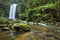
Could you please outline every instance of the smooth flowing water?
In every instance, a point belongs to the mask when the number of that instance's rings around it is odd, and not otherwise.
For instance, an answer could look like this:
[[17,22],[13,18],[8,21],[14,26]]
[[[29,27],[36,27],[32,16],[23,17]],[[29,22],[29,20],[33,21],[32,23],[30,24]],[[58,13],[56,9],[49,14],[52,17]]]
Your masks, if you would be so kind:
[[10,7],[9,18],[10,19],[15,20],[15,16],[17,4],[12,4]]

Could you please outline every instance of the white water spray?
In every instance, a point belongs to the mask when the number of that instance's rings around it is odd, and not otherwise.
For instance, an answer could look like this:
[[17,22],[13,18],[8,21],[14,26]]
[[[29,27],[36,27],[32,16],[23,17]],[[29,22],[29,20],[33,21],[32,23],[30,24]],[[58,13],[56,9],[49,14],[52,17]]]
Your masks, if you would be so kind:
[[15,20],[15,16],[17,4],[12,4],[10,7],[9,18],[10,19]]

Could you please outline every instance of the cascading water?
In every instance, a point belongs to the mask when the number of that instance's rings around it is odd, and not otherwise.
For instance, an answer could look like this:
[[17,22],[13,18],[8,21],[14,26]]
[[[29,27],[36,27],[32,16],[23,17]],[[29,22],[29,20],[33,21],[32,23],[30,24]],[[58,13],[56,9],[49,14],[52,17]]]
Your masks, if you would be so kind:
[[[10,7],[9,18],[10,19],[15,20],[15,16],[17,4],[12,4]],[[46,26],[45,24],[39,23],[38,22],[39,25]],[[27,23],[27,21],[22,21],[23,23]],[[36,23],[35,23],[33,24],[38,24]]]
[[10,19],[15,20],[15,16],[17,4],[12,4],[10,7],[9,18]]

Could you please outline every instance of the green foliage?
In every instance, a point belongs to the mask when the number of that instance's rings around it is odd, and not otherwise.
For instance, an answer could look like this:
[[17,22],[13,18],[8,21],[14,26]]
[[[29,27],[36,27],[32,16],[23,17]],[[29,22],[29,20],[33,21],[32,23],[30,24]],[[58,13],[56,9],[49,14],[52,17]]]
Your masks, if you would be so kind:
[[0,17],[4,16],[4,10],[0,10]]
[[4,24],[8,23],[8,20],[7,19],[2,17],[1,19],[0,17],[0,23],[2,24],[6,23]]
[[55,9],[55,5],[57,4],[45,4],[47,5],[43,5],[38,7],[33,8],[29,8],[27,11],[27,13],[29,17],[28,18],[32,17],[31,18],[31,20],[38,22],[38,19],[40,21],[44,19],[45,21],[47,18],[47,16],[48,18],[50,14],[41,14],[43,13],[41,12],[46,13],[44,12],[46,8],[47,9],[52,9],[50,11],[53,9]]
[[56,10],[57,8],[60,12],[60,1],[56,3],[55,4]]
[[43,5],[36,8],[30,9],[27,11],[38,11],[45,8],[46,9],[50,8],[54,8],[55,6],[55,4],[45,4],[47,5]]
[[[21,20],[32,21],[41,21],[42,19],[47,20],[45,19],[51,19],[51,15],[54,17],[57,13],[56,12],[53,16],[53,13],[52,15],[53,12],[49,12],[51,13],[51,14],[47,14],[49,13],[45,14],[44,15],[45,11],[44,13],[45,10],[44,9],[54,9],[58,10],[58,14],[57,18],[58,17],[59,20],[60,16],[60,12],[59,14],[60,10],[60,0],[17,0],[16,1],[17,1],[18,7],[17,8],[18,18],[16,18],[20,20],[21,18]],[[15,0],[1,0],[1,3],[4,5],[2,6],[3,10],[1,8],[0,10],[0,17],[4,16],[2,17],[4,17],[8,15],[9,13],[9,5],[13,4],[11,2]],[[23,4],[18,4],[21,3]],[[58,5],[59,5],[59,6],[58,7]],[[4,8],[3,9],[3,7],[4,7]],[[50,11],[51,11],[52,10],[50,10]],[[50,15],[50,18],[49,17]]]
[[41,16],[41,13],[36,13],[35,16]]

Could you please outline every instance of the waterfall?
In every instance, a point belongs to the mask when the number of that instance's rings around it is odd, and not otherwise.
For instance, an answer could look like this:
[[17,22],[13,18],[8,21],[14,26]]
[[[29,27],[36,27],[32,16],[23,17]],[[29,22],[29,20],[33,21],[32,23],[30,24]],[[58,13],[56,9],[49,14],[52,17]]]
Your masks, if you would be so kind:
[[17,4],[12,4],[10,7],[9,18],[10,19],[15,20],[15,16]]

